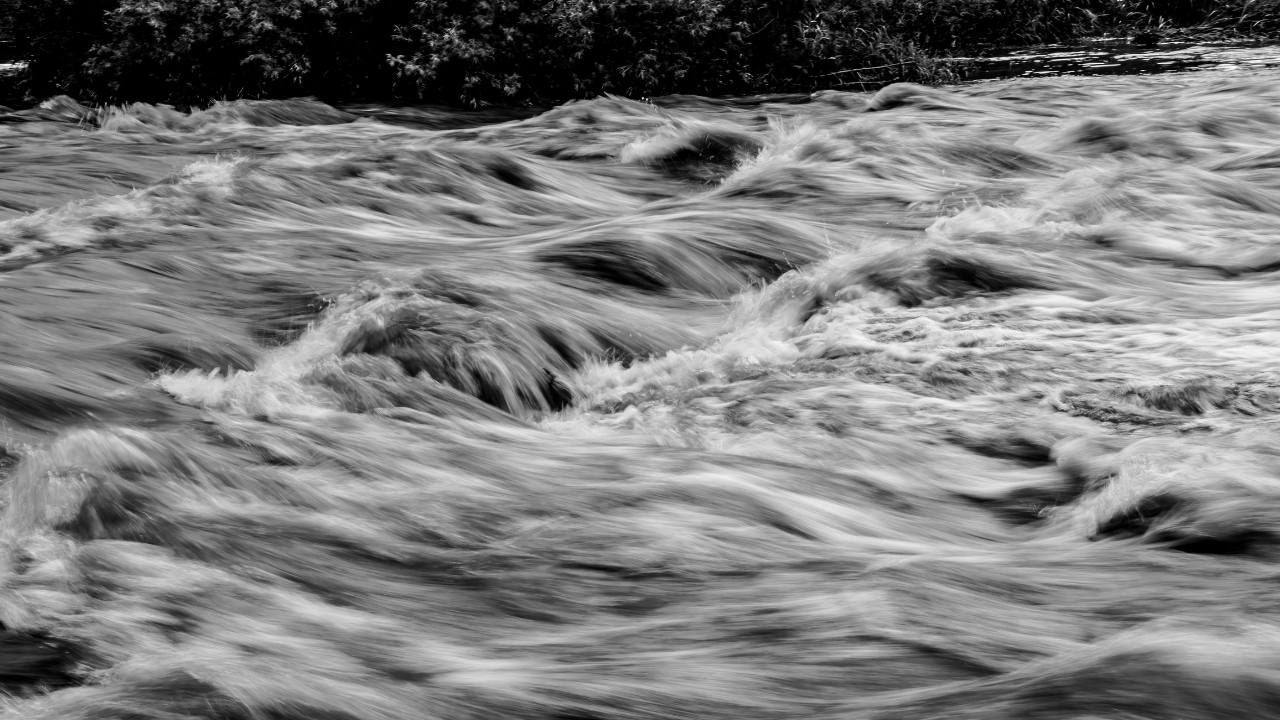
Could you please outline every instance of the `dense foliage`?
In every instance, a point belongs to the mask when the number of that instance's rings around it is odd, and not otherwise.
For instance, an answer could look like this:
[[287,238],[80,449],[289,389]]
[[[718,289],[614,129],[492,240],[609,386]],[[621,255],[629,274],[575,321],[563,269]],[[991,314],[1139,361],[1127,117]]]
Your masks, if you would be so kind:
[[1058,40],[1114,26],[1227,22],[1256,29],[1276,16],[1280,0],[1093,0],[1071,4],[1045,0],[387,0],[0,0],[7,6],[19,52],[32,60],[27,88],[36,96],[64,91],[93,101],[154,100],[201,103],[224,97],[258,97],[312,93],[336,97],[404,97],[471,104],[565,99],[607,92],[635,96],[675,93],[719,94],[801,90],[904,79],[945,80],[955,77],[935,58],[989,46]]
[[12,41],[12,31],[13,19],[12,8],[15,4],[15,0],[0,0],[0,62],[4,62],[8,60],[6,52],[10,46]]
[[135,99],[197,102],[214,98],[298,93],[304,88],[331,81],[339,91],[356,89],[361,81],[375,81],[368,70],[385,62],[385,52],[373,40],[390,35],[390,23],[374,28],[394,3],[383,0],[16,0],[15,35],[32,60],[30,83],[34,93],[68,92],[100,100]]
[[[494,0],[478,3],[467,0],[419,0],[411,21],[397,36],[413,52],[392,58],[396,69],[423,91],[431,89],[474,101],[535,96],[559,97],[606,92],[635,96],[678,92],[719,94],[770,91],[805,90],[843,80],[870,80],[940,72],[926,52],[1071,35],[1085,27],[1089,16],[1075,7],[1045,7],[1035,0],[808,0],[796,2],[713,0]],[[839,73],[867,67],[869,75],[838,77]]]

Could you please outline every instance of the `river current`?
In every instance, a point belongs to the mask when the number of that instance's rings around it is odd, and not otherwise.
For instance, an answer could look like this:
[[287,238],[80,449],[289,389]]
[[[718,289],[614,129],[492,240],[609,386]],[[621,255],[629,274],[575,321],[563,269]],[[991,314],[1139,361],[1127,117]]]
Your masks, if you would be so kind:
[[1153,76],[1060,77],[730,100],[601,98],[511,115],[281,101],[227,103],[190,114],[150,104],[93,111],[64,98],[0,117],[0,683],[0,717],[44,719],[397,720],[404,718],[647,720],[671,718],[1265,718],[1280,704],[1280,243],[1280,70],[1240,68]]

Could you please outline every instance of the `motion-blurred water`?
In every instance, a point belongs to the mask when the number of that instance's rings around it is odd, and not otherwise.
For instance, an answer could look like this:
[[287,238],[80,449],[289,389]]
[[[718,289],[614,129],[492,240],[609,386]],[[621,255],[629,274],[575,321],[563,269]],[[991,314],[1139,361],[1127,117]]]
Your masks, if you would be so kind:
[[1280,74],[1237,70],[1147,77],[1059,78],[724,101],[689,98],[578,101],[526,117],[466,116],[429,108],[329,107],[313,101],[234,103],[191,114],[148,105],[94,112],[62,98],[0,119],[0,624],[4,717],[65,719],[736,718],[1267,718],[1280,702],[1280,614],[1275,597],[1280,526]]
[[1149,45],[1134,45],[1131,41],[1122,39],[1101,39],[1074,45],[1052,45],[1014,50],[1007,53],[972,59],[973,66],[967,74],[972,81],[1018,77],[1035,77],[1156,74],[1179,71],[1258,69],[1280,67],[1280,47],[1271,42],[1165,42]]

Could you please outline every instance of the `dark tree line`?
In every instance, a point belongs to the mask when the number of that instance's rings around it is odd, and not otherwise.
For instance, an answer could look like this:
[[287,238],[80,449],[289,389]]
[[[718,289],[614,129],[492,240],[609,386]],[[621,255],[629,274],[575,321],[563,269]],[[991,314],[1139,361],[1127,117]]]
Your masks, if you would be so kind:
[[[25,86],[33,97],[65,92],[91,102],[163,101],[198,105],[225,98],[314,94],[331,98],[400,98],[466,104],[556,101],[608,92],[635,97],[674,93],[725,94],[811,90],[843,82],[953,79],[938,57],[994,46],[1061,40],[1119,22],[1192,24],[1230,15],[1229,3],[1200,0],[1089,0],[1080,4],[1043,0],[0,0],[16,54],[31,60]],[[1253,16],[1270,17],[1280,0],[1233,0]]]

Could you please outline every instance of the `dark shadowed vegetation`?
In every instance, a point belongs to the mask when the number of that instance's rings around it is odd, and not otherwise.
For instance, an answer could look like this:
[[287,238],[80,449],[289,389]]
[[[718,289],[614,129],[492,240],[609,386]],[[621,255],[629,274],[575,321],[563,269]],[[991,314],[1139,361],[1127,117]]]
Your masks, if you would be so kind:
[[152,101],[204,105],[218,99],[318,95],[328,98],[394,98],[470,104],[565,100],[608,93],[636,97],[682,93],[725,95],[869,86],[898,80],[951,81],[964,69],[946,58],[996,47],[1058,41],[1087,34],[1180,26],[1265,35],[1280,29],[1278,0],[1088,0],[1074,4],[1045,0],[705,0],[415,0],[3,0],[0,12],[11,21],[16,52],[32,61],[25,84],[30,95],[41,97],[64,93],[92,102]]

